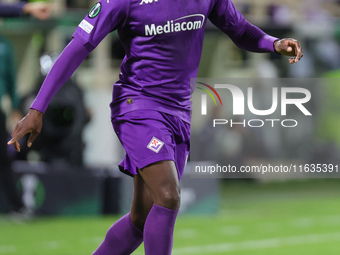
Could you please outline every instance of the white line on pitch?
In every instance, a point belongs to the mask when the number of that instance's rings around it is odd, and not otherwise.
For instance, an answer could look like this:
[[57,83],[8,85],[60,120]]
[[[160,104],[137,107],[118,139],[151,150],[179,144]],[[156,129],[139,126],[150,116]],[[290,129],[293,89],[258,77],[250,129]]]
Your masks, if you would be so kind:
[[231,236],[235,236],[241,234],[242,230],[243,229],[239,226],[224,226],[224,227],[220,229],[222,235]]
[[4,254],[15,253],[16,251],[16,250],[15,246],[9,245],[3,245],[1,246],[0,247],[0,254]]
[[46,249],[57,250],[55,249],[60,249],[60,248],[62,245],[62,241],[46,241],[48,242],[44,242],[43,245]]
[[197,237],[199,232],[197,230],[193,229],[181,229],[177,231],[176,236],[178,236],[185,239],[192,239]]
[[288,237],[267,239],[257,240],[244,241],[240,242],[217,244],[211,244],[203,246],[194,246],[182,248],[178,248],[173,250],[174,254],[208,254],[225,252],[246,250],[250,250],[271,248],[275,248],[287,246],[293,246],[297,245],[310,244],[323,243],[335,241],[340,241],[340,232],[335,233],[315,234],[308,235]]
[[314,218],[310,218],[304,217],[306,218],[300,218],[294,221],[293,220],[293,225],[300,228],[308,228],[314,225],[316,220]]
[[81,241],[83,244],[89,244],[87,243],[95,244],[99,244],[103,241],[104,237],[105,236],[94,236],[92,237],[82,238]]

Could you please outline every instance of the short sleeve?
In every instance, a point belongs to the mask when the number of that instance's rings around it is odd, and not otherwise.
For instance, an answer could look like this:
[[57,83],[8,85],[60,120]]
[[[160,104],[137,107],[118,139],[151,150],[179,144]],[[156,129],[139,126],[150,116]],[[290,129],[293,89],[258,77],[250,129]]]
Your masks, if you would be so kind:
[[215,0],[215,4],[212,9],[209,15],[209,18],[211,22],[225,33],[231,37],[237,36],[243,33],[244,27],[247,22],[243,15],[238,11],[234,5],[231,0]]
[[93,6],[86,17],[81,21],[72,37],[78,40],[90,51],[97,47],[97,46],[105,37],[109,33],[123,26],[127,18],[128,12],[129,0],[101,0]]

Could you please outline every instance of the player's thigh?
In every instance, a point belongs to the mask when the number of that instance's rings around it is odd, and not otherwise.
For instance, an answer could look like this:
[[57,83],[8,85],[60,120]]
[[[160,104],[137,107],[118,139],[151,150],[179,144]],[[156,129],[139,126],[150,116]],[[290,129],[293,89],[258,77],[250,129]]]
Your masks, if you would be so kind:
[[179,183],[178,172],[174,161],[168,160],[164,160],[166,161],[161,161],[151,164],[144,168],[138,171],[143,179],[151,194],[153,198],[155,204],[169,208],[175,210],[179,208],[180,198],[180,187]]

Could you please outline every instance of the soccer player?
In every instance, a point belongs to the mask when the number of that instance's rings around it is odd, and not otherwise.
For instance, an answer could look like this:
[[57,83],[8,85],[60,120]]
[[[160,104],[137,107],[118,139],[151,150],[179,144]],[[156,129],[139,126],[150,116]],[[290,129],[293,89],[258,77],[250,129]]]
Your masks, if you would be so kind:
[[22,2],[18,2],[20,3],[12,4],[0,3],[0,17],[16,17],[21,16],[25,14],[29,14],[39,19],[44,20],[48,18],[50,14],[50,5],[42,2],[28,3]]
[[156,0],[101,0],[92,8],[87,16],[81,21],[70,42],[59,57],[43,84],[29,112],[17,125],[8,144],[12,144],[20,151],[19,139],[27,133],[31,133],[27,145],[30,147],[42,128],[42,117],[52,97],[88,55],[109,32],[117,30],[126,52],[121,68],[119,80],[113,85],[113,99],[110,105],[112,112],[111,116],[113,127],[126,152],[125,158],[119,165],[120,170],[134,177],[134,195],[131,211],[120,219],[110,227],[103,242],[93,255],[107,255],[130,254],[144,241],[146,255],[164,255],[171,254],[175,222],[180,204],[180,188],[179,184],[189,152],[190,140],[190,78],[196,76],[201,55],[205,25],[208,19],[230,37],[236,45],[244,49],[256,52],[276,52],[293,57],[288,62],[295,63],[301,59],[302,51],[299,42],[293,39],[278,39],[268,35],[258,28],[247,22],[234,6],[231,0],[188,0],[184,1]]

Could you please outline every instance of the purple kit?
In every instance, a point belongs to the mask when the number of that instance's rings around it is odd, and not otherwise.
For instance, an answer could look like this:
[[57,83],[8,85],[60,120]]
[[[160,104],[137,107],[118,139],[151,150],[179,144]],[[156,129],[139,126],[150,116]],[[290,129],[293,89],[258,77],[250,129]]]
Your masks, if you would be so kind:
[[103,0],[98,2],[81,22],[73,36],[73,39],[60,56],[45,81],[38,95],[31,108],[44,112],[53,96],[86,57],[101,41],[110,32],[117,30],[126,52],[121,68],[119,80],[113,85],[113,98],[111,103],[112,117],[114,128],[127,154],[120,166],[132,174],[136,174],[136,168],[142,168],[151,163],[163,160],[174,160],[177,164],[180,177],[189,150],[190,120],[190,99],[192,91],[190,84],[190,78],[196,77],[203,45],[204,29],[208,19],[230,37],[237,46],[250,51],[259,52],[274,52],[273,42],[277,39],[266,34],[258,28],[252,25],[239,13],[230,0],[118,0]]

